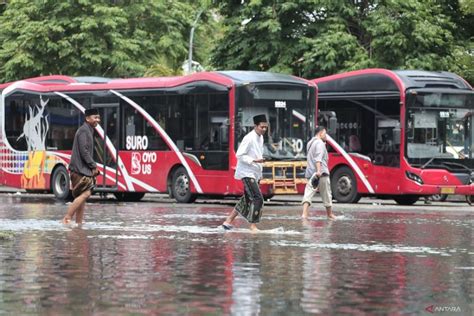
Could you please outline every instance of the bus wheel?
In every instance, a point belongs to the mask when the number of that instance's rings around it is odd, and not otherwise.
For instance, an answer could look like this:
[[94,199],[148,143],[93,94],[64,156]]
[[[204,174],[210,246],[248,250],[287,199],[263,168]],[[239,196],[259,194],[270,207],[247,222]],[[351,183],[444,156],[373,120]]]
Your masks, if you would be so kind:
[[275,194],[270,194],[266,195],[263,195],[264,201],[270,201],[272,197],[273,199],[274,195]]
[[435,194],[437,195],[432,195],[431,198],[433,201],[443,202],[447,200],[448,196],[447,194]]
[[57,199],[62,200],[72,200],[72,193],[70,189],[70,180],[69,175],[65,167],[59,165],[56,169],[52,175],[51,180],[51,188],[53,193]]
[[399,205],[412,205],[418,201],[419,197],[420,196],[414,195],[402,195],[400,196],[395,196],[394,199]]
[[346,203],[356,203],[360,200],[361,196],[357,191],[357,182],[355,177],[353,173],[350,168],[344,166],[336,170],[332,176],[331,181],[331,189],[333,196],[333,198],[339,202]]
[[141,192],[115,192],[114,195],[118,201],[133,202],[137,202],[141,200],[144,197],[145,193]]
[[172,192],[174,197],[178,203],[191,203],[195,201],[198,195],[191,193],[191,186],[190,179],[184,167],[179,167],[173,175],[172,180]]

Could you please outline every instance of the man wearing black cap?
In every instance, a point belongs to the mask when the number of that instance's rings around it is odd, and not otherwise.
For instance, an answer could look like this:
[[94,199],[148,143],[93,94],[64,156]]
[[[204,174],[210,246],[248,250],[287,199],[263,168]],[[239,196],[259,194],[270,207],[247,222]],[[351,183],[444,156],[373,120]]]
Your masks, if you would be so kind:
[[332,220],[336,219],[332,211],[332,195],[331,188],[328,165],[328,153],[326,147],[326,128],[323,126],[317,126],[315,132],[315,136],[307,143],[307,166],[305,176],[308,180],[305,189],[304,196],[302,201],[303,207],[302,218],[307,218],[309,207],[312,203],[312,199],[318,188],[323,202],[326,209],[328,219]]
[[259,181],[262,177],[263,149],[263,136],[268,128],[268,124],[265,114],[253,116],[254,125],[254,129],[243,138],[236,154],[238,161],[234,178],[240,180],[244,183],[244,194],[238,202],[233,210],[222,225],[224,229],[228,230],[232,228],[231,224],[238,214],[242,215],[250,224],[251,231],[257,231],[256,223],[259,222],[262,214],[261,210],[263,206],[263,198],[259,186]]
[[77,131],[74,139],[71,158],[69,166],[70,176],[72,187],[72,192],[74,200],[69,207],[67,213],[61,222],[68,224],[75,215],[77,224],[82,224],[86,200],[90,197],[92,189],[95,185],[95,178],[99,173],[97,166],[93,159],[93,137],[94,129],[100,122],[100,116],[97,109],[87,109],[85,112],[85,122]]

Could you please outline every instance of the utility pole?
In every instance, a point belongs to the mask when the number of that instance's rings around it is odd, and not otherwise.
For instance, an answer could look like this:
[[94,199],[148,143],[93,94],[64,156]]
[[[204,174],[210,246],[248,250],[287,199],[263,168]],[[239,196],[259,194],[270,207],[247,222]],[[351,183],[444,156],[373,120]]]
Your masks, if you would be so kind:
[[188,64],[188,74],[190,74],[192,70],[192,61],[193,47],[193,43],[194,31],[200,16],[202,14],[203,10],[204,9],[200,9],[192,25],[192,27],[190,33],[189,45]]

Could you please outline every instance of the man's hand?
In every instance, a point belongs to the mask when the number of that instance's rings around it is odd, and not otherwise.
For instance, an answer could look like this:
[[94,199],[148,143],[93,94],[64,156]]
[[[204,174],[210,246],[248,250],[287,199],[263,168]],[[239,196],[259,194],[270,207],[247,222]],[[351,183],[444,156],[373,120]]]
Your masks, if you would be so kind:
[[93,168],[92,174],[93,172],[93,176],[97,176],[100,175],[100,171],[96,168],[94,170]]
[[315,173],[318,178],[320,178],[322,174],[321,169],[322,169],[322,165],[320,161],[316,161],[316,173]]

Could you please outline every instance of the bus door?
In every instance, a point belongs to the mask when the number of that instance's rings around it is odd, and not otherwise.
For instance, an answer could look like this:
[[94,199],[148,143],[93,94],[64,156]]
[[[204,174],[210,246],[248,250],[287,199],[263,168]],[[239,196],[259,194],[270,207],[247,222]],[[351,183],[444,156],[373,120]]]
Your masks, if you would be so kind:
[[98,104],[93,104],[92,107],[98,109],[101,119],[100,126],[103,131],[103,137],[97,132],[95,133],[94,142],[94,160],[99,165],[103,165],[103,171],[96,179],[97,182],[94,191],[99,192],[112,192],[117,190],[118,186],[118,174],[117,161],[119,153],[119,103],[102,103]]

